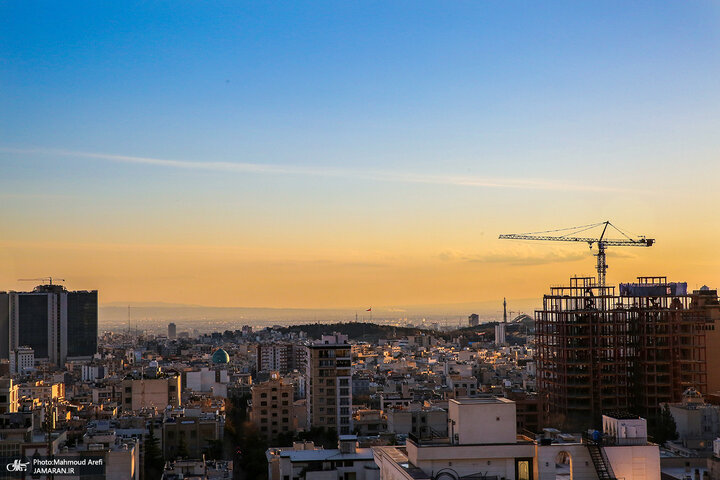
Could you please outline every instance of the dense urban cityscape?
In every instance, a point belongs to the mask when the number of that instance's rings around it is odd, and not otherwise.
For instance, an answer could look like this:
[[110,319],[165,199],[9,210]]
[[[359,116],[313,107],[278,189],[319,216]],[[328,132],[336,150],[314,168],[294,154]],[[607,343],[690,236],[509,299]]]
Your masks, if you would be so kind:
[[0,480],[720,480],[720,222],[714,221],[720,198],[720,2],[704,0],[383,1],[145,0],[4,1],[0,10]]
[[[0,372],[0,448],[4,457],[29,462],[39,457],[53,460],[56,472],[75,478],[141,479],[220,478],[266,478],[270,480],[433,480],[441,477],[490,479],[647,478],[720,478],[720,371],[716,367],[720,362],[720,305],[716,288],[687,291],[687,284],[662,277],[639,277],[636,281],[600,287],[595,277],[572,277],[565,286],[552,287],[533,316],[508,314],[508,301],[504,299],[502,320],[481,323],[477,314],[469,313],[465,327],[454,329],[407,324],[397,326],[355,322],[253,328],[249,326],[208,334],[180,330],[170,322],[165,334],[146,334],[134,329],[98,332],[98,291],[70,291],[50,278],[30,291],[0,292]],[[80,467],[65,466],[78,459],[97,462]]]

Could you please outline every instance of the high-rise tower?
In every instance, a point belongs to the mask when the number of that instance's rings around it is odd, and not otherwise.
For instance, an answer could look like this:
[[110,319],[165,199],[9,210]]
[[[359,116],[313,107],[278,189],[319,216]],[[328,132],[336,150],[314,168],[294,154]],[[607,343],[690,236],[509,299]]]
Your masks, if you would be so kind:
[[10,351],[25,346],[33,349],[37,360],[44,360],[57,365],[63,365],[67,359],[80,359],[92,357],[97,351],[98,319],[98,310],[97,291],[67,291],[62,285],[38,285],[32,292],[16,292],[12,291],[8,293],[8,323],[7,334],[3,333],[2,322],[0,320],[0,341],[3,345],[2,353],[6,358]]
[[323,335],[321,339],[307,346],[306,382],[307,408],[307,428],[316,427],[332,428],[336,430],[338,434],[352,434],[352,387],[351,364],[351,347],[348,343],[348,336],[336,333],[332,335]]

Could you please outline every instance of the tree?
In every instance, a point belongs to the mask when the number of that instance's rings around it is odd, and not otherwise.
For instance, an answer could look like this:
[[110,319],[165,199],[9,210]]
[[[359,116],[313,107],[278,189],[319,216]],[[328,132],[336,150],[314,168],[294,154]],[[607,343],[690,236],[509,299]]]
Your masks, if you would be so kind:
[[250,396],[244,396],[230,399],[226,404],[225,443],[234,447],[233,457],[237,471],[241,471],[247,479],[262,480],[267,479],[267,460],[265,455],[268,445],[257,429],[247,418],[247,406]]
[[176,453],[176,457],[181,458],[188,458],[189,454],[186,439],[185,441],[185,436],[181,433],[179,439],[177,448]]
[[299,432],[297,436],[300,440],[313,441],[316,446],[321,446],[326,449],[330,449],[337,448],[338,442],[338,437],[337,432],[334,428],[324,427],[312,427],[309,431]]
[[677,427],[676,423],[670,411],[668,404],[665,404],[661,410],[656,423],[654,439],[658,444],[662,445],[668,441],[678,439]]
[[204,450],[207,459],[220,460],[224,458],[224,451],[225,449],[223,440],[218,439],[216,440],[207,440],[207,446]]
[[164,461],[162,453],[160,449],[158,440],[154,435],[154,429],[151,422],[148,434],[145,435],[144,440],[144,461],[143,476],[145,480],[159,480],[162,475],[164,467]]

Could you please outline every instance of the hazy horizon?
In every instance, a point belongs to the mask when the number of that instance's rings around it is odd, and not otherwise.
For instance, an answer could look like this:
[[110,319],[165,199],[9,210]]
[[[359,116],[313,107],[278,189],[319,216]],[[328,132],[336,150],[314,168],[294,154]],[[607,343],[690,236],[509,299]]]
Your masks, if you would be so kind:
[[[203,332],[238,329],[244,324],[262,328],[273,325],[286,325],[310,323],[342,323],[356,320],[385,324],[423,324],[429,329],[434,322],[444,326],[467,326],[467,316],[476,312],[480,317],[481,322],[493,321],[502,319],[502,299],[498,302],[472,302],[449,305],[419,306],[374,306],[370,312],[365,309],[339,308],[220,307],[189,305],[147,304],[140,305],[99,304],[99,324],[101,329],[128,330],[128,314],[130,318],[130,328],[164,333],[168,322],[176,323],[179,331],[197,329]],[[533,299],[512,299],[508,301],[509,320],[522,313],[533,314]]]

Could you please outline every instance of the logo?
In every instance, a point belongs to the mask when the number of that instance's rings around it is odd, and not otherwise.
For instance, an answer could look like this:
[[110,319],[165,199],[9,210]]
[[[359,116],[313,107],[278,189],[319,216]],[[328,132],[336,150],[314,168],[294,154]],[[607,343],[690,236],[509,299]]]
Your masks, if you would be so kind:
[[30,462],[25,462],[23,463],[20,459],[16,459],[13,463],[10,463],[6,465],[6,467],[7,471],[12,472],[23,472],[27,471],[27,467]]

